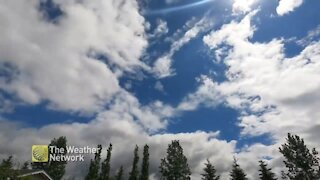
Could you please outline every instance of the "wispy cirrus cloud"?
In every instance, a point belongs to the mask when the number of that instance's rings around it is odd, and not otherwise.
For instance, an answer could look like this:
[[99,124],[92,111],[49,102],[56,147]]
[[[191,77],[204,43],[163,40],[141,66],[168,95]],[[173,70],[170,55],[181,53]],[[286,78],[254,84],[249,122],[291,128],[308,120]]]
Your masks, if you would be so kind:
[[308,32],[307,36],[297,40],[295,39],[294,39],[297,44],[301,46],[305,46],[304,47],[309,45],[310,44],[314,42],[316,42],[317,38],[319,38],[320,36],[320,25],[317,26],[317,27],[313,29]]
[[197,22],[193,24],[195,25],[191,25],[189,24],[195,20],[188,21],[186,24],[187,27],[191,26],[182,36],[172,42],[169,52],[160,57],[156,60],[154,64],[153,71],[158,78],[163,78],[168,77],[174,75],[174,70],[172,67],[172,63],[174,54],[182,48],[185,44],[189,43],[192,39],[196,38],[199,34],[207,30],[213,26],[214,24],[213,20],[206,16],[202,18]]

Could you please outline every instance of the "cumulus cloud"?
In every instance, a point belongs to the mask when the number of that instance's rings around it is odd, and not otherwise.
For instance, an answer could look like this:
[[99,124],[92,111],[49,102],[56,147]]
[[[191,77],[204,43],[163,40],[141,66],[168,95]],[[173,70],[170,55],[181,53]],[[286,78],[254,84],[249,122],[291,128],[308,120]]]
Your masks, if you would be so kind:
[[[44,101],[49,103],[50,108],[84,112],[98,112],[97,116],[88,123],[66,123],[46,125],[40,128],[29,128],[7,120],[0,120],[0,144],[6,144],[0,148],[0,158],[13,154],[19,159],[29,160],[31,144],[47,144],[54,136],[66,135],[70,144],[78,146],[95,146],[100,143],[105,145],[111,142],[115,145],[112,158],[113,172],[121,165],[125,165],[126,173],[130,167],[133,147],[136,143],[141,147],[146,143],[150,145],[151,159],[151,177],[157,179],[160,158],[165,156],[166,146],[172,139],[180,139],[187,155],[193,175],[192,179],[200,179],[204,161],[208,158],[213,162],[223,179],[228,178],[234,154],[252,179],[257,177],[257,159],[268,157],[271,166],[278,172],[282,162],[277,148],[283,140],[284,133],[289,132],[300,133],[311,145],[319,147],[319,102],[314,100],[320,98],[320,62],[320,42],[314,40],[306,45],[303,51],[295,57],[287,58],[284,52],[284,40],[276,39],[263,43],[250,41],[256,28],[250,21],[257,11],[250,11],[256,0],[234,1],[233,11],[248,13],[241,21],[233,21],[212,32],[203,38],[210,49],[217,52],[216,56],[227,65],[226,82],[218,83],[208,76],[199,77],[200,86],[194,93],[187,95],[176,108],[157,101],[144,105],[140,104],[137,98],[119,87],[118,78],[126,71],[132,71],[136,68],[145,68],[154,72],[160,78],[174,74],[172,67],[172,56],[194,38],[212,26],[212,22],[205,18],[195,23],[180,37],[172,41],[170,51],[158,59],[152,70],[139,60],[145,48],[148,44],[144,32],[147,23],[139,13],[136,1],[70,1],[58,0],[54,1],[64,14],[53,23],[48,21],[38,9],[39,1],[23,2],[13,0],[2,2],[0,6],[0,63],[6,74],[0,78],[0,90],[15,95],[21,100],[30,104],[37,104]],[[243,136],[256,136],[267,133],[272,134],[274,145],[255,144],[236,150],[236,141],[219,140],[219,132],[196,132],[173,134],[164,132],[169,119],[182,112],[194,110],[201,105],[212,107],[222,103],[240,111],[239,125]],[[83,177],[88,168],[87,164],[69,163],[66,176]],[[284,0],[281,0],[277,11],[280,16],[289,12],[302,3],[291,4]],[[10,111],[13,105],[1,93],[0,100],[1,111]],[[167,33],[166,23],[162,20],[154,32]],[[159,90],[164,88],[158,82],[155,87]],[[106,59],[98,59],[102,54]]]
[[[314,41],[306,46],[297,56],[287,58],[284,52],[284,41],[281,39],[274,39],[266,43],[251,42],[250,39],[253,35],[256,27],[250,23],[254,13],[249,13],[239,22],[233,21],[217,30],[212,32],[203,38],[204,42],[213,50],[219,49],[227,46],[229,54],[222,60],[228,67],[226,74],[228,81],[220,83],[213,82],[209,83],[203,83],[199,89],[209,89],[204,94],[208,94],[208,99],[223,97],[227,105],[239,110],[243,114],[239,119],[243,135],[257,136],[267,133],[271,134],[276,141],[282,138],[288,132],[303,134],[306,138],[311,135],[310,129],[319,126],[319,121],[320,115],[316,109],[320,105],[313,99],[318,99],[320,90],[318,79],[320,79],[320,72],[318,72],[320,51],[319,41]],[[319,138],[308,138],[313,145],[319,147]],[[196,101],[190,99],[189,104],[193,105]],[[234,31],[240,32],[235,35]],[[220,97],[215,95],[220,93]]]
[[[260,158],[267,153],[254,154],[254,148],[245,150],[246,154],[237,153],[236,146],[236,141],[227,141],[219,139],[219,131],[213,132],[205,132],[201,131],[175,134],[167,133],[154,134],[154,132],[166,126],[168,118],[175,116],[177,112],[193,110],[182,105],[178,108],[173,108],[158,101],[144,106],[140,104],[136,98],[125,91],[121,91],[109,106],[107,110],[102,111],[92,120],[87,123],[74,122],[69,124],[65,123],[46,125],[40,128],[28,128],[17,122],[12,122],[2,119],[0,121],[0,144],[7,144],[0,148],[0,158],[5,158],[13,154],[15,159],[20,161],[29,160],[31,151],[30,147],[34,144],[47,144],[53,137],[62,136],[67,136],[69,145],[82,146],[90,146],[94,147],[98,144],[103,144],[104,149],[111,142],[114,148],[111,161],[113,173],[123,164],[126,174],[129,172],[132,159],[132,152],[136,143],[141,148],[146,142],[150,147],[150,170],[151,176],[156,180],[159,176],[159,169],[160,159],[165,156],[167,146],[172,140],[176,139],[180,140],[192,171],[192,179],[200,179],[201,173],[207,158],[210,159],[223,179],[228,179],[233,155],[239,156],[239,161],[245,168],[245,170],[250,172],[249,177],[254,177],[255,168],[246,164],[255,164],[255,157]],[[91,157],[86,156],[86,162],[82,163],[69,163],[67,167],[67,172],[66,177],[82,178],[88,170],[89,160]],[[186,100],[190,99],[205,98],[213,84],[209,78],[203,77],[202,79],[208,88],[199,88],[197,95],[187,97]],[[104,153],[101,157],[105,157]]]
[[171,66],[172,66],[172,60],[170,55],[166,55],[157,59],[155,63],[154,64],[153,70],[155,74],[158,78],[163,78],[168,77],[174,75],[174,71]]
[[[208,35],[204,36],[203,41],[212,49],[216,49],[221,44],[230,42],[228,43],[233,43],[237,44],[242,42],[244,41],[248,41],[249,38],[253,36],[254,26],[251,25],[251,17],[255,15],[257,11],[254,11],[245,16],[240,22],[234,21],[233,21],[228,24],[224,24],[219,31],[213,31]],[[238,33],[233,33],[236,32]]]
[[[226,73],[229,81],[218,85],[216,89],[220,92],[226,95],[230,105],[240,108],[248,108],[253,112],[257,113],[262,112],[263,115],[252,114],[244,115],[240,124],[244,127],[243,133],[248,134],[255,135],[272,132],[276,134],[302,129],[301,122],[305,122],[308,127],[316,125],[320,114],[313,110],[318,105],[312,101],[308,101],[306,97],[315,98],[319,96],[318,91],[319,87],[316,81],[320,75],[317,70],[319,53],[319,42],[308,45],[299,55],[291,58],[286,58],[284,52],[284,45],[282,40],[275,39],[266,43],[253,43],[249,40],[256,28],[250,25],[250,17],[253,15],[248,15],[243,20],[238,23],[234,22],[224,26],[219,30],[204,38],[204,41],[213,49],[218,47],[223,43],[232,46],[231,53],[224,59],[229,68]],[[235,36],[232,30],[236,29],[240,32],[240,36]],[[298,84],[305,84],[299,87]],[[297,108],[303,105],[304,108]]]
[[[22,162],[26,160],[30,161],[31,146],[34,144],[48,144],[53,137],[62,136],[66,136],[69,145],[81,147],[86,146],[94,147],[98,144],[102,144],[104,149],[102,158],[105,158],[107,145],[112,142],[113,148],[111,163],[111,172],[115,173],[123,164],[126,176],[130,170],[133,156],[133,150],[136,143],[140,148],[140,155],[142,156],[141,151],[144,144],[148,144],[150,148],[150,177],[154,179],[159,179],[159,171],[160,159],[166,156],[166,152],[167,144],[176,139],[180,141],[188,160],[189,165],[192,171],[192,179],[200,179],[203,172],[204,164],[208,158],[215,166],[222,179],[229,179],[229,174],[234,156],[236,156],[242,166],[248,174],[248,178],[257,179],[258,169],[257,159],[273,158],[269,161],[271,167],[275,168],[276,172],[280,172],[281,157],[277,149],[280,144],[275,144],[271,146],[260,144],[255,144],[244,148],[240,150],[236,149],[236,145],[237,141],[227,141],[219,139],[219,131],[211,132],[195,131],[197,132],[170,134],[172,133],[155,134],[153,135],[147,132],[143,126],[136,119],[135,115],[119,107],[117,102],[112,109],[99,113],[96,118],[88,123],[54,124],[44,126],[40,128],[28,128],[20,124],[1,119],[0,122],[0,143],[7,145],[0,148],[0,158],[5,158],[13,154],[14,158]],[[90,159],[94,157],[93,156],[85,156],[85,162],[69,162],[67,166],[66,174],[65,178],[72,177],[79,179],[83,178],[88,170]]]
[[[139,13],[136,1],[63,1],[57,0],[52,2],[64,13],[53,23],[47,20],[48,16],[39,11],[40,1],[23,2],[17,1],[11,1],[1,2],[0,12],[1,16],[0,23],[1,27],[0,34],[0,64],[10,64],[12,72],[0,78],[0,86],[3,91],[12,94],[28,104],[37,104],[44,101],[48,101],[51,108],[65,110],[88,112],[100,110],[104,103],[112,98],[115,93],[119,91],[118,78],[123,71],[131,71],[137,67],[143,68],[147,67],[139,59],[147,45],[147,41],[144,34],[144,19]],[[101,55],[105,56],[107,63],[100,60]]]
[[186,97],[184,99],[178,106],[177,109],[181,110],[182,111],[191,111],[197,109],[200,105],[204,105],[210,107],[214,107],[218,104],[222,102],[223,98],[220,92],[216,91],[216,88],[217,84],[213,82],[210,78],[206,76],[203,76],[198,79],[201,83],[196,92],[190,94]]
[[[36,144],[47,144],[52,138],[57,136],[57,134],[67,136],[69,145],[82,146],[91,146],[95,147],[99,143],[103,144],[104,149],[108,143],[113,142],[113,147],[112,158],[111,162],[112,166],[112,172],[114,172],[123,164],[126,175],[129,171],[132,159],[132,152],[136,143],[141,149],[146,142],[150,147],[150,172],[151,176],[157,178],[159,171],[160,159],[165,156],[167,146],[173,139],[179,139],[184,149],[185,154],[188,158],[190,167],[192,171],[194,179],[199,179],[202,172],[203,165],[207,158],[216,163],[217,170],[226,178],[230,169],[236,141],[229,142],[217,139],[219,132],[204,132],[200,131],[191,133],[165,134],[150,135],[144,131],[142,127],[134,120],[134,116],[127,113],[123,113],[112,111],[106,111],[99,114],[97,118],[89,123],[55,124],[45,126],[39,129],[22,127],[18,124],[13,123],[3,120],[0,121],[0,144],[7,144],[0,149],[1,157],[6,157],[11,154],[14,154],[14,158],[21,160],[29,160],[31,151],[31,145]],[[67,173],[66,177],[73,177],[80,179],[85,176],[88,169],[89,159],[92,157],[86,157],[86,163],[74,163],[70,162],[67,167]],[[105,154],[101,155],[104,159]]]
[[0,95],[0,113],[10,113],[14,111],[14,102],[10,100],[9,100],[1,94]]
[[292,11],[298,7],[303,3],[303,0],[280,0],[279,3],[279,4],[276,9],[277,13],[277,14],[281,16],[286,14]]
[[258,163],[249,159],[262,159],[266,158],[275,171],[279,174],[283,165],[281,156],[277,151],[277,147],[282,143],[287,132],[296,133],[305,138],[309,145],[320,149],[316,130],[320,124],[319,120],[320,114],[318,110],[319,104],[315,99],[319,99],[320,95],[320,82],[318,82],[320,78],[319,64],[320,54],[320,42],[314,40],[303,49],[298,55],[289,58],[285,56],[284,49],[285,41],[281,39],[274,39],[268,42],[251,42],[251,38],[257,28],[250,22],[256,12],[251,12],[244,17],[241,21],[232,21],[228,24],[224,25],[217,31],[213,31],[202,39],[213,51],[223,48],[228,48],[226,57],[222,59],[228,68],[226,72],[227,81],[219,83],[208,76],[203,76],[199,78],[201,83],[199,87],[195,92],[188,95],[179,105],[177,109],[186,110],[193,110],[202,105],[214,108],[218,104],[224,104],[240,111],[239,124],[242,136],[257,136],[270,133],[271,137],[272,145],[256,144],[242,148],[237,154],[239,161],[248,172],[251,178],[257,178],[256,169],[252,168]]
[[234,0],[234,2],[232,6],[233,13],[244,13],[248,12],[252,10],[252,6],[256,4],[259,1],[257,0]]

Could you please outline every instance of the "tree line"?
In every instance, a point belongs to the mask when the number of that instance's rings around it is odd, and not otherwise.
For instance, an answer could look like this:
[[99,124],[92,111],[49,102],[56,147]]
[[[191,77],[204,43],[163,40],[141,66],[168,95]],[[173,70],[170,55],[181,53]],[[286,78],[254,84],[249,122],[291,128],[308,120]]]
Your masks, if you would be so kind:
[[[305,145],[304,140],[297,135],[287,134],[286,142],[279,147],[279,152],[283,155],[285,168],[282,172],[281,177],[277,177],[270,167],[268,166],[267,162],[262,160],[258,161],[259,167],[259,180],[275,180],[279,179],[298,180],[320,180],[320,159],[315,148],[310,149]],[[87,173],[85,177],[86,180],[124,180],[125,178],[129,180],[149,180],[149,146],[146,144],[143,148],[143,155],[140,166],[139,163],[139,148],[137,144],[133,152],[133,157],[131,169],[126,176],[123,166],[120,166],[116,173],[111,173],[111,164],[112,144],[108,145],[106,157],[102,160],[101,156],[102,150],[102,145],[98,145],[99,151],[95,153],[94,157],[90,162]],[[162,158],[159,168],[160,180],[191,180],[191,171],[189,167],[187,158],[184,154],[182,146],[180,144],[179,140],[173,140],[168,146],[166,156]],[[45,170],[54,180],[61,180],[65,173],[66,162],[31,163],[25,162],[21,168],[22,169],[30,169],[28,168]],[[13,178],[17,176],[11,155],[8,159],[3,159],[0,165],[0,179],[7,179],[8,177]],[[201,175],[201,180],[219,180],[220,176],[217,172],[214,165],[207,159],[207,161],[204,165],[203,172]],[[241,167],[235,156],[230,173],[230,180],[248,180],[246,172]],[[60,137],[57,139],[53,139],[49,145],[65,148],[67,143],[66,137]]]

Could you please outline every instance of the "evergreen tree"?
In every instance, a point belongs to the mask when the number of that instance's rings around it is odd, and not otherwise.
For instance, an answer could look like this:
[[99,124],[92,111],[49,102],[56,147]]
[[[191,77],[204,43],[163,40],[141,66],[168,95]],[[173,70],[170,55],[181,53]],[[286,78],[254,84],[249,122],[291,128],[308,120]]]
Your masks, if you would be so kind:
[[6,159],[3,159],[0,165],[0,179],[16,179],[17,175],[15,171],[13,169],[13,158],[14,157],[10,156]]
[[98,180],[99,176],[99,171],[100,167],[101,155],[102,147],[103,146],[99,145],[97,146],[99,150],[95,153],[95,156],[93,161],[91,158],[89,169],[89,171],[86,177],[86,180]]
[[106,159],[102,162],[101,169],[100,178],[98,179],[103,180],[108,180],[110,179],[109,175],[110,177],[110,162],[111,158],[112,144],[109,144],[109,147],[107,151],[107,155]]
[[167,155],[165,158],[161,159],[160,172],[162,175],[162,179],[165,180],[190,180],[190,178],[191,172],[187,162],[187,158],[185,157],[183,153],[183,149],[180,145],[179,141],[178,140],[174,140],[171,144],[168,145],[167,151]]
[[22,170],[26,170],[29,169],[29,162],[27,161],[25,161],[21,168]]
[[115,180],[122,180],[123,178],[123,166],[121,166],[116,176],[115,175]]
[[207,158],[207,163],[205,163],[205,168],[202,170],[204,170],[204,174],[202,174],[202,180],[219,180],[220,178],[220,176],[216,175],[216,170],[215,168]]
[[275,178],[275,174],[271,171],[271,168],[268,168],[268,167],[267,163],[261,160],[259,162],[259,168],[260,166],[259,173],[260,171],[259,176],[260,180],[277,180],[277,178]]
[[149,178],[149,146],[146,144],[144,147],[143,153],[143,157],[141,171],[140,178],[138,179],[143,180],[148,180]]
[[282,146],[279,148],[280,152],[284,155],[285,160],[283,161],[288,170],[287,172],[282,174],[291,180],[315,180],[320,178],[319,173],[320,175],[319,168],[320,170],[319,161],[319,157],[317,157],[318,153],[314,148],[310,151],[304,143],[304,140],[297,135],[291,135],[289,132],[288,135],[286,139],[287,142],[281,145]]
[[129,174],[129,180],[138,180],[139,175],[138,166],[139,158],[138,151],[138,147],[137,144],[134,150],[134,156],[131,172]]
[[[59,161],[61,162],[55,161],[50,161],[48,165],[45,170],[54,180],[58,180],[62,179],[62,178],[65,173],[65,167],[67,163],[66,161]],[[50,146],[55,146],[58,148],[63,148],[64,150],[64,154],[66,154],[66,148],[67,140],[65,136],[62,136],[58,138],[59,139],[54,138],[49,145]]]
[[[54,180],[61,180],[65,173],[65,167],[67,163],[66,161],[52,161],[45,163],[37,162],[30,164],[32,165],[32,169],[38,169],[46,171],[52,178]],[[62,136],[56,139],[55,137],[50,143],[49,146],[55,146],[58,148],[63,148],[65,153],[63,154],[66,154],[66,148],[67,140],[65,136]],[[49,153],[54,154],[56,153],[53,153],[49,152]]]
[[229,180],[248,180],[245,173],[238,163],[237,162],[237,161],[235,157],[234,160],[231,172],[230,173],[231,179]]

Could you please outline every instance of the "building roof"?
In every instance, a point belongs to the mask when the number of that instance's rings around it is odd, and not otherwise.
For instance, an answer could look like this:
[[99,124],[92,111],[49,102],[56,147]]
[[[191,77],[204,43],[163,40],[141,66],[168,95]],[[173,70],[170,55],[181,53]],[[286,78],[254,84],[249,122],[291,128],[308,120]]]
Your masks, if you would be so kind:
[[32,175],[39,175],[44,177],[49,180],[54,180],[43,170],[18,170],[18,172],[19,176],[17,177],[24,177]]

